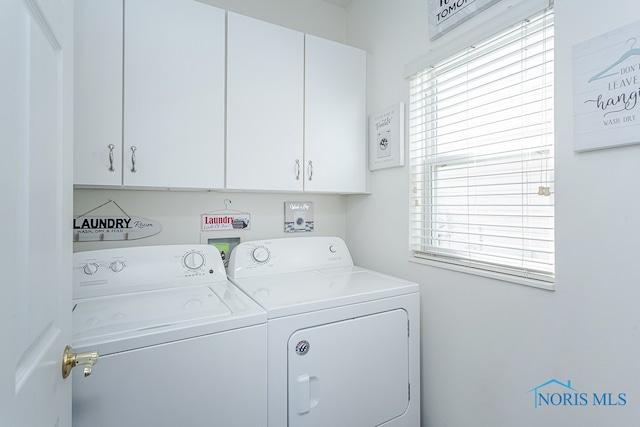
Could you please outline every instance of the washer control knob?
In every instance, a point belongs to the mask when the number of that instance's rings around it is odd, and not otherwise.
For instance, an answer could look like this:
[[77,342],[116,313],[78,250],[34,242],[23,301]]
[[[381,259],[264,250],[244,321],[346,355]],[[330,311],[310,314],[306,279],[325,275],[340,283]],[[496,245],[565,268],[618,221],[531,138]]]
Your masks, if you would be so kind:
[[336,253],[337,251],[337,250],[335,246],[336,245],[331,245],[330,244],[329,249],[331,253]]
[[110,268],[112,271],[117,273],[118,272],[122,271],[125,267],[125,265],[123,261],[117,260],[110,264]]
[[197,270],[202,267],[205,263],[205,258],[203,254],[199,252],[195,251],[191,251],[186,254],[183,259],[184,266],[191,270]]
[[94,263],[87,263],[83,268],[84,273],[88,275],[92,275],[96,273],[97,272],[99,268],[98,264]]
[[265,247],[260,246],[255,248],[252,252],[252,256],[255,261],[261,263],[268,261],[270,257],[270,253],[269,252]]

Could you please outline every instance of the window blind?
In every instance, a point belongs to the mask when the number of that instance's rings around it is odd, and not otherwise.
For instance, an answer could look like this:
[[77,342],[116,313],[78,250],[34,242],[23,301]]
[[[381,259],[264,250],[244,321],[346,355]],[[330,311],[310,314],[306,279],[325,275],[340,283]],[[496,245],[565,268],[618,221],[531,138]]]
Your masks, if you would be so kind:
[[549,9],[485,41],[411,76],[410,85],[411,245],[414,256],[552,283],[554,274],[554,213],[553,56],[553,10]]

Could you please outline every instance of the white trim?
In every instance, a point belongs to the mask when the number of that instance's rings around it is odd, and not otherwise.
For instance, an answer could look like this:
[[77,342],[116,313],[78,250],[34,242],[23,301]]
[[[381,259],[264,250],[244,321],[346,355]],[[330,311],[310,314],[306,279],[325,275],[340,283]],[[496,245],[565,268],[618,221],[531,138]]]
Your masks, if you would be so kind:
[[415,73],[421,71],[474,44],[486,39],[510,26],[518,23],[524,19],[538,12],[543,10],[549,6],[549,0],[514,0],[512,1],[501,1],[464,24],[452,30],[447,34],[430,44],[434,47],[422,56],[405,65],[404,70],[405,78],[409,77]]
[[24,2],[30,12],[32,17],[41,29],[50,43],[54,51],[60,51],[62,47],[50,22],[47,18],[47,14],[43,11],[39,2],[35,0],[24,0]]
[[501,273],[483,269],[475,268],[449,263],[420,258],[413,255],[409,255],[408,261],[414,263],[439,268],[455,271],[462,273],[489,278],[505,282],[527,286],[550,291],[555,291],[555,282],[548,282]]

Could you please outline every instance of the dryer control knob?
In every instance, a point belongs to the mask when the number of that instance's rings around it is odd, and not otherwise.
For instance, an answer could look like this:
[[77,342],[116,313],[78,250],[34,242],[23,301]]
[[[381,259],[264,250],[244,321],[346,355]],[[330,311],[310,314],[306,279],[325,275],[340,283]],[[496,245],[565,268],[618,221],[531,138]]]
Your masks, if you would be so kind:
[[96,263],[87,263],[83,268],[84,273],[88,275],[92,275],[96,273],[98,271],[99,267]]
[[270,256],[270,255],[269,251],[265,248],[261,246],[255,248],[252,252],[252,256],[255,261],[261,263],[263,263],[269,260]]

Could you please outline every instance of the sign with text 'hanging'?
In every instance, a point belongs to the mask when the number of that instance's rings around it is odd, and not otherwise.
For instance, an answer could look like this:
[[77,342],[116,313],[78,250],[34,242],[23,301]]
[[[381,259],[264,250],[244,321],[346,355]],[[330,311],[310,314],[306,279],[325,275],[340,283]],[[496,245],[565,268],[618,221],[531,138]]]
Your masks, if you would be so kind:
[[640,143],[640,21],[573,46],[574,144],[574,151],[585,151]]

